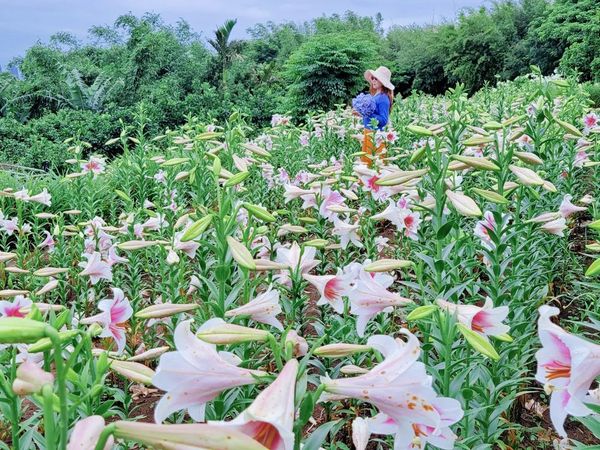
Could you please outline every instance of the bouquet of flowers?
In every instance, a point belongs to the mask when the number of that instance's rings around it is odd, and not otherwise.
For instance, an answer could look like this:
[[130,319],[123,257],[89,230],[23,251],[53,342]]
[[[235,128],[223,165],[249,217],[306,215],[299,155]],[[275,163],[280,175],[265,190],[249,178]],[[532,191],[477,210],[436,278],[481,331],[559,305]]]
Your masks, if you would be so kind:
[[352,100],[352,106],[361,116],[366,117],[370,116],[376,109],[376,105],[374,100],[372,96],[369,94],[360,93],[357,97]]

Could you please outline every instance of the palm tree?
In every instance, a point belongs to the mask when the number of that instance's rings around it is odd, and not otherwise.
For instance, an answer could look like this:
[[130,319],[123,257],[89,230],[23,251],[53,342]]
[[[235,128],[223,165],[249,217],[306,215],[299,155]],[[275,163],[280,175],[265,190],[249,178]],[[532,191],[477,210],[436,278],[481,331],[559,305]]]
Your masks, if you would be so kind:
[[97,112],[102,110],[105,102],[113,91],[123,85],[122,80],[112,81],[112,79],[102,73],[97,76],[93,84],[89,85],[85,83],[81,74],[76,68],[67,74],[65,80],[67,87],[67,95],[66,100],[74,109],[86,109]]
[[226,70],[234,59],[240,55],[241,46],[242,42],[238,40],[229,41],[233,29],[237,22],[237,19],[228,19],[224,25],[215,30],[215,38],[207,41],[213,47],[217,54],[217,56],[222,73],[222,81],[224,85],[226,81],[225,76]]

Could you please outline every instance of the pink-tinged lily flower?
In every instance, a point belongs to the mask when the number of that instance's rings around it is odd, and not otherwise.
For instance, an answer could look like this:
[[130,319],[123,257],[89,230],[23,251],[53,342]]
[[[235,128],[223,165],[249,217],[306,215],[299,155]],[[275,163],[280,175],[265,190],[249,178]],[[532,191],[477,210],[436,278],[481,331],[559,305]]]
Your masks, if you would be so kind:
[[401,230],[405,236],[413,240],[418,240],[418,232],[421,221],[421,217],[419,212],[413,212],[409,210],[405,209],[400,211],[399,219],[402,226]]
[[489,234],[490,231],[496,231],[496,221],[494,217],[492,212],[486,211],[484,214],[484,219],[477,222],[474,230],[474,234],[480,238],[482,246],[490,250],[494,250],[495,245],[491,238]]
[[349,243],[352,242],[356,247],[361,248],[363,247],[359,236],[357,232],[360,228],[360,224],[351,224],[341,220],[334,216],[333,220],[334,226],[333,230],[333,234],[340,237],[340,243],[343,249],[346,249]]
[[[95,415],[97,416],[90,416],[84,419],[78,421],[75,425],[71,434],[69,442],[67,446],[67,450],[91,450],[95,448],[101,433],[105,427],[105,421],[103,417]],[[111,450],[114,446],[114,439],[111,435],[108,440],[104,450]]]
[[166,179],[166,173],[164,170],[160,169],[153,177],[155,181],[156,181],[159,183],[166,184],[167,180]]
[[156,217],[152,217],[142,224],[145,230],[149,230],[154,231],[167,227],[169,225],[167,221],[165,219],[164,215],[160,214],[159,213]]
[[17,317],[22,318],[26,316],[26,314],[19,311],[22,309],[28,307],[32,305],[32,301],[22,295],[18,295],[14,297],[12,302],[5,300],[0,301],[0,317]]
[[585,129],[589,131],[589,130],[594,128],[599,125],[598,124],[598,116],[594,113],[592,112],[584,116],[583,121],[583,122]]
[[[276,262],[284,265],[292,271],[296,271],[299,270],[301,274],[307,273],[319,264],[320,261],[315,259],[316,249],[313,247],[304,247],[303,251],[295,241],[290,248],[282,247],[277,248]],[[282,284],[289,285],[291,282],[287,271],[282,271],[282,273],[278,275],[277,280]]]
[[251,405],[232,421],[227,422],[221,421],[210,422],[208,424],[232,428],[249,436],[269,450],[294,450],[294,437],[293,428],[295,416],[294,399],[298,366],[297,360],[291,359],[286,364],[277,378],[255,398]]
[[138,238],[139,239],[143,239],[144,225],[139,223],[135,223],[133,229],[134,236]]
[[588,154],[585,150],[581,150],[576,153],[576,154],[573,165],[575,167],[581,168],[586,163],[590,162],[590,159]]
[[474,305],[456,304],[439,299],[437,300],[437,304],[443,309],[456,316],[458,321],[470,329],[480,334],[485,337],[490,336],[497,336],[505,334],[510,330],[509,326],[502,323],[506,318],[509,312],[508,306],[494,307],[492,299],[486,296],[485,305],[481,307]]
[[560,327],[551,322],[550,318],[559,314],[558,308],[543,305],[539,309],[538,332],[542,347],[536,354],[537,364],[536,380],[544,385],[546,391],[551,393],[550,408],[550,415],[554,428],[563,437],[567,436],[564,426],[564,422],[568,414],[578,417],[585,416],[592,412],[583,403],[591,403],[587,393],[591,384],[600,373],[600,345],[592,343],[579,337],[566,332]]
[[540,229],[544,232],[562,237],[565,237],[563,232],[567,227],[565,218],[561,216],[561,218],[547,222],[541,225]]
[[291,184],[286,184],[283,186],[285,190],[284,196],[286,204],[294,199],[299,198],[304,196],[308,196],[312,195],[314,197],[315,193],[310,190],[303,189]]
[[52,385],[54,381],[54,375],[41,369],[34,361],[26,360],[16,369],[16,377],[12,385],[14,393],[17,395],[22,396],[39,393],[46,384]]
[[190,328],[192,321],[188,320],[178,324],[175,330],[174,339],[177,351],[162,354],[153,381],[153,385],[167,392],[157,404],[155,411],[155,422],[160,423],[172,413],[180,410],[187,409],[191,417],[197,421],[203,421],[206,402],[211,401],[224,390],[239,386],[256,383],[254,375],[263,375],[262,372],[236,367],[226,355],[226,352],[217,352],[215,345],[207,343],[197,338]]
[[327,378],[321,378],[326,393],[321,400],[326,402],[330,399],[340,400],[347,398],[358,399],[376,406],[380,411],[393,419],[398,424],[406,422],[419,424],[437,429],[442,423],[440,415],[434,407],[433,403],[437,397],[431,386],[432,380],[427,374],[423,363],[417,362],[420,352],[419,343],[416,337],[406,329],[401,329],[400,333],[407,337],[407,343],[399,338],[395,339],[389,336],[375,335],[368,339],[368,345],[380,351],[385,358],[383,362],[375,366],[366,374],[357,376],[332,380]]
[[560,214],[565,218],[566,218],[573,214],[577,212],[584,211],[588,208],[584,207],[580,207],[575,205],[571,202],[572,196],[568,194],[564,196],[559,209]]
[[52,234],[47,231],[44,231],[46,235],[46,236],[43,242],[39,244],[39,248],[47,248],[50,253],[54,250],[56,242],[54,240],[52,236]]
[[18,231],[19,229],[18,222],[18,218],[16,217],[11,218],[13,219],[6,219],[2,221],[2,228],[9,236],[13,235],[13,233]]
[[351,287],[349,277],[344,275],[339,268],[336,275],[329,275],[319,276],[307,274],[303,275],[304,279],[317,288],[320,295],[317,305],[323,305],[328,304],[339,314],[343,313],[344,307],[343,296],[348,296]]
[[103,158],[92,156],[89,161],[83,162],[80,166],[82,170],[82,173],[90,173],[90,172],[94,174],[94,176],[103,173],[105,169],[105,159]]
[[103,326],[103,330],[99,337],[112,337],[117,344],[117,353],[122,353],[125,347],[126,341],[126,331],[122,324],[126,322],[133,314],[133,310],[128,299],[124,295],[123,291],[118,288],[112,288],[113,295],[113,299],[103,299],[98,304],[98,309],[102,312],[94,316],[81,320],[82,324],[98,323]]
[[390,198],[388,201],[389,203],[385,210],[371,217],[376,220],[384,219],[393,223],[399,231],[403,232],[404,235],[414,240],[418,240],[418,231],[421,221],[420,213],[411,211],[410,207],[410,199],[403,197],[395,203]]
[[108,254],[106,260],[107,264],[112,267],[114,265],[120,263],[125,263],[129,261],[127,258],[119,256],[116,252],[116,245],[111,245],[111,246],[108,250]]
[[270,286],[267,291],[259,295],[246,304],[234,309],[230,310],[225,313],[225,317],[234,317],[242,315],[249,315],[253,321],[270,325],[276,328],[280,331],[283,331],[283,326],[276,316],[282,312],[282,309],[279,303],[279,291],[273,290]]
[[362,271],[354,288],[350,291],[349,296],[351,307],[350,312],[358,316],[356,321],[357,333],[360,337],[364,336],[367,323],[376,315],[383,311],[396,306],[402,306],[413,301],[389,291],[381,285],[368,273]]
[[32,196],[29,197],[28,200],[34,202],[42,204],[46,206],[51,206],[51,196],[47,190],[47,188],[44,188],[42,192],[36,195]]
[[22,189],[13,193],[12,195],[15,199],[27,202],[29,199],[29,192],[26,188],[22,188]]
[[332,190],[328,187],[324,187],[320,194],[321,200],[319,207],[319,212],[321,216],[331,221],[336,214],[327,207],[334,206],[344,206],[345,198],[337,191]]
[[439,415],[441,420],[439,428],[416,423],[410,423],[406,422],[398,423],[384,413],[377,414],[374,418],[366,419],[369,434],[395,435],[394,444],[394,449],[411,450],[418,449],[422,450],[429,444],[437,448],[448,450],[453,450],[457,437],[449,427],[462,419],[464,413],[459,402],[454,399],[442,397],[438,397],[432,401],[431,405]]
[[307,147],[309,144],[310,137],[310,133],[306,131],[302,131],[299,138],[299,142],[302,147]]
[[308,353],[309,347],[307,341],[294,330],[290,330],[287,334],[285,340],[286,346],[288,342],[292,344],[292,348],[294,357],[298,358],[304,356]]
[[175,234],[174,239],[175,239],[174,246],[175,249],[181,251],[186,254],[189,258],[193,259],[196,255],[196,252],[201,245],[197,242],[193,241],[182,242],[181,238],[187,230],[187,226],[183,231]]
[[369,258],[362,263],[354,262],[344,266],[343,273],[346,278],[352,285],[354,287],[358,281],[362,276],[369,277],[379,285],[386,289],[390,287],[395,282],[395,277],[383,272],[366,272],[363,268],[373,263]]
[[87,263],[83,262],[83,261],[79,263],[79,267],[84,267],[84,270],[79,274],[89,276],[91,284],[95,285],[100,279],[104,279],[108,281],[112,281],[112,270],[110,264],[104,261],[102,261],[100,253],[95,251],[92,255],[84,254],[83,256],[88,259]]
[[390,247],[389,243],[388,245],[389,239],[382,236],[377,236],[375,239],[375,243],[377,247],[377,251],[380,253],[385,249]]

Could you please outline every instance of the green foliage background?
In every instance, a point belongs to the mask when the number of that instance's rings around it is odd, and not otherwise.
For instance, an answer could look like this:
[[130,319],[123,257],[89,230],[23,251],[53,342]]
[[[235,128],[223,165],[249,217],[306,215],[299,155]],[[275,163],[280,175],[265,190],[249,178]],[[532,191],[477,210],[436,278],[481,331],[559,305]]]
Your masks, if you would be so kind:
[[248,30],[247,40],[230,39],[236,21],[230,21],[205,38],[191,29],[185,21],[167,25],[156,13],[137,17],[129,14],[118,17],[112,26],[94,26],[89,31],[89,38],[83,43],[67,33],[57,33],[45,44],[35,44],[24,56],[11,62],[24,74],[20,80],[7,73],[0,73],[0,162],[62,170],[69,155],[64,140],[73,137],[91,144],[89,152],[110,153],[104,142],[118,134],[121,122],[130,123],[136,109],[142,104],[156,133],[182,124],[187,116],[195,116],[202,121],[223,121],[235,110],[241,111],[256,126],[266,125],[273,113],[292,113],[297,117],[314,110],[332,108],[337,103],[346,103],[365,86],[362,74],[366,68],[384,64],[392,69],[398,97],[419,91],[439,95],[460,81],[471,94],[484,87],[528,73],[530,64],[538,65],[545,75],[557,69],[586,83],[592,102],[600,102],[600,53],[600,8],[596,0],[521,0],[493,2],[489,7],[462,11],[455,21],[437,25],[393,27],[385,32],[382,27],[383,16],[361,17],[351,12],[315,19],[306,23],[259,24]]

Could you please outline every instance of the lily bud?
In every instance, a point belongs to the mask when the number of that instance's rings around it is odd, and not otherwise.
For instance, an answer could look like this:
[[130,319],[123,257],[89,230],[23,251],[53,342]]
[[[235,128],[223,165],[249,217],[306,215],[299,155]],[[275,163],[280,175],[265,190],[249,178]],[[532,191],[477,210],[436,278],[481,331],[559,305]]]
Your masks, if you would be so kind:
[[[105,421],[103,417],[95,415],[97,416],[90,416],[84,419],[78,421],[75,425],[71,434],[67,450],[71,450],[94,449],[105,426]],[[103,450],[109,450],[113,448],[114,444],[114,438],[110,436]]]
[[298,234],[303,233],[307,233],[308,231],[307,229],[301,226],[294,225],[288,224],[283,224],[279,229],[276,236],[280,237],[290,233],[294,233]]
[[181,242],[187,242],[197,238],[205,231],[211,223],[214,215],[212,214],[208,214],[195,222],[185,231],[181,238]]
[[364,269],[367,272],[386,272],[394,270],[406,268],[415,264],[411,261],[406,260],[390,259],[380,259],[365,266]]
[[16,369],[16,377],[13,383],[13,390],[16,395],[23,396],[40,392],[45,384],[53,384],[54,380],[54,375],[43,370],[36,364],[27,359]]
[[416,308],[407,315],[406,319],[409,321],[414,321],[422,319],[428,317],[432,314],[437,310],[437,305],[434,304],[430,305],[424,305]]
[[259,271],[280,270],[284,270],[288,267],[284,264],[278,263],[277,262],[265,259],[254,259],[253,262],[256,267],[252,270]]
[[154,319],[163,318],[175,315],[180,313],[187,312],[197,309],[200,305],[196,304],[178,304],[164,303],[150,306],[141,310],[135,314],[135,317],[145,319]]
[[482,144],[490,143],[494,141],[494,137],[492,136],[471,136],[473,137],[467,139],[463,141],[463,145],[467,147],[483,145]]
[[494,203],[501,204],[505,204],[510,203],[508,199],[494,191],[487,190],[476,188],[472,188],[471,190],[482,197]]
[[155,375],[155,371],[140,363],[131,361],[110,360],[110,367],[113,371],[134,382],[146,385],[152,385],[152,379]]
[[355,365],[346,365],[340,368],[340,372],[346,375],[359,375],[364,374],[369,372],[369,370]]
[[217,325],[208,327],[200,330],[195,334],[198,338],[206,342],[219,345],[226,344],[233,344],[243,342],[258,341],[263,342],[267,340],[270,334],[268,331],[231,324],[223,323]]
[[365,450],[368,444],[370,436],[369,426],[367,421],[361,417],[356,417],[352,423],[352,441],[356,450]]
[[141,249],[157,245],[160,243],[157,241],[135,240],[130,240],[132,241],[128,241],[121,243],[117,244],[117,247],[122,250],[134,250]]
[[246,171],[242,171],[235,174],[228,179],[224,184],[225,187],[232,187],[237,185],[243,182],[250,174],[250,173]]
[[46,268],[39,269],[34,272],[33,273],[34,276],[43,277],[49,277],[68,272],[68,268],[64,268],[44,267]]
[[15,258],[17,256],[15,253],[5,252],[0,252],[0,263],[3,263]]
[[48,325],[47,324],[29,319],[13,317],[0,318],[0,344],[27,343],[33,343],[45,337],[45,331]]
[[262,156],[268,158],[272,155],[269,152],[257,145],[253,143],[245,143],[241,146],[253,153],[259,156]]
[[29,294],[29,291],[25,290],[10,289],[6,289],[4,290],[0,290],[0,297],[15,297],[19,295],[25,295]]
[[585,273],[585,276],[590,277],[600,274],[600,258],[594,261],[588,268]]
[[174,179],[176,181],[181,181],[189,177],[190,173],[189,171],[182,171],[178,173],[177,173]]
[[128,357],[128,361],[139,362],[156,359],[157,358],[166,352],[170,350],[170,347],[166,346],[158,347],[159,348],[150,349],[144,352],[129,358]]
[[339,358],[362,352],[370,351],[372,348],[367,345],[363,345],[340,343],[335,344],[331,344],[319,347],[314,350],[314,354],[321,357]]
[[537,173],[530,169],[513,165],[510,165],[509,168],[514,175],[518,178],[521,184],[529,186],[540,186],[544,185],[544,181]]
[[206,424],[190,424],[168,425],[126,421],[114,421],[116,438],[136,441],[146,448],[183,449],[205,449],[236,450],[240,449],[249,450],[267,450],[265,447],[247,435],[233,428]]
[[243,207],[252,215],[258,219],[270,223],[275,222],[276,218],[264,208],[260,206],[247,203],[243,203]]
[[59,282],[55,279],[52,279],[49,281],[41,288],[34,294],[37,296],[41,296],[51,291],[57,287]]
[[543,164],[544,161],[539,157],[533,153],[529,152],[524,152],[516,151],[518,152],[514,152],[514,154],[517,158],[526,163],[528,163],[534,165],[539,165]]
[[233,258],[240,266],[250,270],[255,270],[256,266],[252,256],[248,249],[241,243],[230,236],[227,237],[227,242]]
[[313,239],[303,243],[302,245],[307,247],[324,248],[328,243],[328,241],[324,239]]
[[160,166],[163,167],[170,167],[180,165],[189,161],[190,161],[190,158],[173,158],[168,160],[161,163]]
[[416,135],[421,136],[433,136],[433,132],[430,130],[424,127],[416,125],[406,125],[406,130]]
[[482,170],[487,170],[496,171],[501,170],[495,163],[484,157],[475,157],[458,155],[454,155],[452,158],[465,164],[470,167]]
[[448,198],[456,210],[461,214],[465,216],[472,217],[478,217],[482,215],[481,211],[473,199],[461,193],[451,191],[447,189],[446,194]]
[[482,335],[470,329],[464,325],[458,322],[457,327],[461,333],[467,341],[475,350],[488,357],[495,360],[499,360],[501,358],[490,342]]

